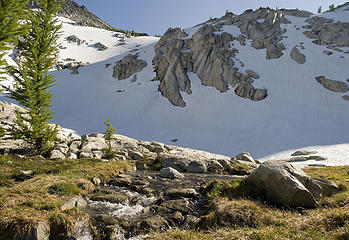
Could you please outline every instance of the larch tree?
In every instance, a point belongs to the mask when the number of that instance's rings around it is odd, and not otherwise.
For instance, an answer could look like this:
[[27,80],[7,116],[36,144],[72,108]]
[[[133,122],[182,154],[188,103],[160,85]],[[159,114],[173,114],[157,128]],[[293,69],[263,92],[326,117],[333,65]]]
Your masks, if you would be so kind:
[[26,35],[19,41],[18,46],[21,52],[22,61],[19,67],[11,66],[7,68],[10,75],[14,80],[14,89],[7,89],[10,97],[26,108],[25,112],[16,111],[17,118],[14,124],[9,124],[7,131],[11,139],[22,139],[30,145],[34,154],[43,155],[47,153],[50,149],[53,141],[58,131],[56,126],[49,125],[49,120],[53,118],[52,112],[50,110],[52,99],[50,88],[56,84],[53,75],[49,74],[49,70],[53,67],[58,49],[57,41],[59,37],[59,31],[61,27],[56,18],[56,14],[60,7],[61,1],[53,0],[39,0],[39,9],[32,11],[28,14],[28,22],[31,27]]
[[11,44],[16,44],[19,35],[23,34],[27,26],[24,22],[20,22],[25,16],[28,11],[27,7],[28,0],[0,0],[0,74],[6,73],[5,69],[7,65],[6,61],[3,58],[7,51],[11,49]]

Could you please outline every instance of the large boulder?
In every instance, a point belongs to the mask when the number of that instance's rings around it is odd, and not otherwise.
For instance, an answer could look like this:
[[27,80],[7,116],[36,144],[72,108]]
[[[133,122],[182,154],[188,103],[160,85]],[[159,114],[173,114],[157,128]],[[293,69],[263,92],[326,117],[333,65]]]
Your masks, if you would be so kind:
[[300,64],[304,64],[306,62],[306,58],[305,55],[300,52],[297,47],[293,47],[293,48],[290,54],[291,58],[295,61]]
[[160,176],[164,178],[175,179],[183,179],[184,177],[185,176],[173,168],[169,167],[167,168],[162,168],[160,171]]
[[236,159],[248,162],[255,163],[256,163],[251,155],[247,152],[242,152],[235,156]]
[[113,77],[118,79],[119,80],[127,79],[128,78],[132,76],[132,75],[141,71],[148,65],[145,61],[141,60],[138,59],[138,54],[133,55],[129,54],[119,61],[118,61],[114,67],[113,73]]
[[312,208],[317,206],[318,202],[322,195],[322,189],[320,185],[309,177],[301,170],[285,162],[277,161],[269,161],[271,162],[266,162],[261,165],[245,179],[246,182],[253,185],[260,193],[261,197],[270,202],[283,206]]
[[349,90],[349,88],[347,84],[343,82],[339,81],[335,81],[333,80],[327,79],[323,76],[318,76],[317,78],[316,76],[316,81],[326,88],[327,89],[336,92],[348,92]]

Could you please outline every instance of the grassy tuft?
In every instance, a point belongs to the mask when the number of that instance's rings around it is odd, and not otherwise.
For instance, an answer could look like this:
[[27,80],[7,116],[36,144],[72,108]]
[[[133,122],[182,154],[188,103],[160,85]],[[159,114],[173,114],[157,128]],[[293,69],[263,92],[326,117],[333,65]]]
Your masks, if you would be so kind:
[[[0,155],[0,236],[1,234],[1,229],[5,229],[5,226],[10,226],[15,225],[20,222],[33,223],[40,221],[45,222],[52,222],[54,216],[59,215],[63,216],[63,219],[69,219],[75,213],[71,211],[66,212],[62,212],[61,208],[62,204],[62,196],[84,195],[93,192],[95,188],[90,179],[95,177],[99,178],[104,182],[108,181],[113,175],[117,175],[120,171],[124,171],[133,166],[127,161],[114,161],[106,162],[94,159],[64,160],[52,161],[34,157],[28,158],[24,158],[6,155]],[[19,175],[21,171],[26,171],[29,170],[33,171],[33,178],[20,182],[16,182],[15,177]]]
[[80,190],[74,184],[67,182],[60,182],[62,183],[57,183],[51,186],[50,185],[49,192],[51,194],[61,195],[65,195],[69,196],[72,195],[76,195],[80,194]]

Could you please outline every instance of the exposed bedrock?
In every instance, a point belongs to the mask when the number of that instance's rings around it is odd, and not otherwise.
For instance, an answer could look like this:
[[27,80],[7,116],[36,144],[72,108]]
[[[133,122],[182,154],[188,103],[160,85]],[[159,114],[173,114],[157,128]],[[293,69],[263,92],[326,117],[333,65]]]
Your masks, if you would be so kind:
[[[204,86],[209,86],[214,87],[221,92],[225,92],[234,87],[236,95],[245,98],[255,101],[260,101],[267,97],[267,89],[255,89],[253,85],[254,79],[259,79],[259,74],[249,70],[249,72],[241,72],[236,64],[237,62],[242,68],[246,64],[237,59],[238,50],[234,48],[235,40],[242,45],[246,45],[246,39],[252,40],[252,47],[259,49],[266,49],[266,59],[280,58],[286,48],[281,41],[286,29],[282,29],[279,25],[290,23],[282,11],[265,8],[261,8],[254,11],[248,10],[240,15],[228,13],[221,18],[210,20],[198,26],[201,27],[189,38],[187,33],[179,28],[170,28],[155,46],[156,55],[153,60],[153,63],[156,74],[155,80],[160,81],[159,90],[173,105],[182,107],[187,106],[181,95],[181,91],[191,95],[191,85],[190,80],[187,75],[188,72],[195,72]],[[234,36],[227,32],[222,32],[224,25],[233,25],[240,29],[240,34]]]
[[145,61],[141,60],[138,59],[138,54],[133,55],[129,54],[119,61],[115,63],[117,64],[114,66],[113,75],[114,78],[118,78],[118,80],[121,80],[126,79],[132,76],[132,75],[141,71],[148,65]]
[[303,33],[309,38],[314,39],[313,43],[320,45],[327,45],[332,44],[338,47],[349,47],[349,22],[335,22],[334,23],[332,19],[328,19],[321,17],[316,16],[305,21],[310,25],[303,26],[303,29],[309,29]]

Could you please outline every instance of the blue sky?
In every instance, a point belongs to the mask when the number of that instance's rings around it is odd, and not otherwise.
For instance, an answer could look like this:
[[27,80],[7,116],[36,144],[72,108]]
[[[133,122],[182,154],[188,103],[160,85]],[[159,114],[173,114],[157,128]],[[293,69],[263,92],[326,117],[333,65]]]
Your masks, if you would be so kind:
[[104,0],[75,0],[81,5],[84,5],[91,11],[114,27],[123,29],[134,30],[137,32],[146,32],[151,35],[158,34],[163,34],[170,26],[184,28],[196,25],[207,20],[211,17],[219,17],[225,14],[226,9],[232,12],[238,14],[242,13],[245,9],[255,9],[260,7],[297,8],[315,13],[320,5],[323,10],[327,10],[329,5],[333,3],[336,6],[344,3],[347,1],[333,0],[329,1],[323,0],[268,0],[264,1],[258,0],[176,0]]

